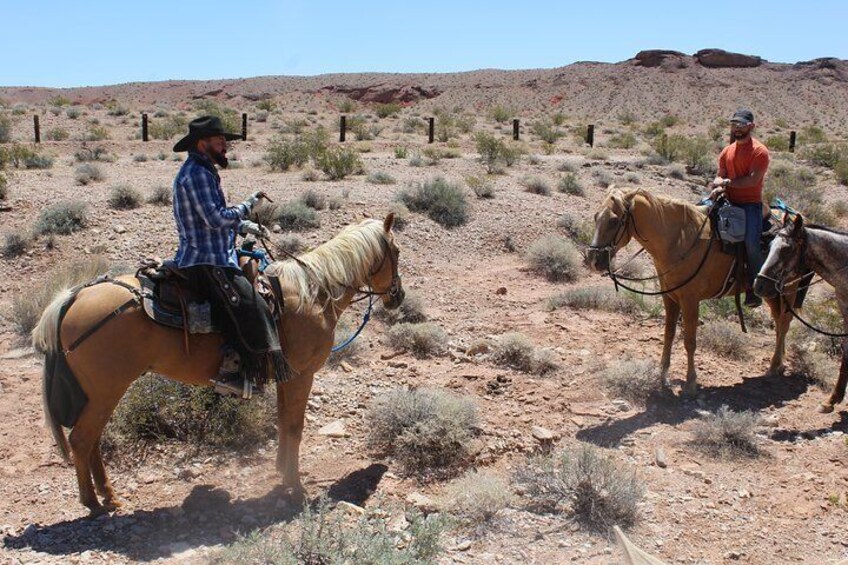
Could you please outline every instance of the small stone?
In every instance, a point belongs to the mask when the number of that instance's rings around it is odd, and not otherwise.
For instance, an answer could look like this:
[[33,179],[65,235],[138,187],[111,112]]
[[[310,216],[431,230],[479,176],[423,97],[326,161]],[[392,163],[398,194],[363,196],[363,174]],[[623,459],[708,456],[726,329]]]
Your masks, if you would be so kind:
[[359,506],[346,501],[342,501],[337,504],[338,508],[351,515],[356,516],[361,516],[365,514],[365,509]]
[[354,369],[348,362],[344,361],[342,361],[339,365],[344,371],[349,373],[354,371]]
[[467,551],[471,548],[471,544],[472,545],[470,540],[464,540],[457,545],[455,549],[458,551],[463,551],[461,552]]
[[123,234],[127,231],[126,227],[120,224],[116,224],[112,226],[113,231],[114,231],[119,234]]
[[507,293],[507,291],[506,287],[499,287],[495,292],[496,295],[506,295]]
[[406,501],[420,510],[424,512],[435,512],[436,508],[435,503],[427,496],[417,492],[413,492],[406,497]]
[[661,468],[667,468],[667,461],[665,453],[662,448],[658,447],[655,451],[655,461],[657,466]]
[[337,419],[336,421],[330,423],[319,429],[318,434],[333,438],[339,438],[348,437],[349,435],[346,430],[342,421]]
[[552,431],[543,427],[534,425],[531,429],[531,432],[534,438],[538,441],[544,443],[553,441],[556,437],[556,434]]

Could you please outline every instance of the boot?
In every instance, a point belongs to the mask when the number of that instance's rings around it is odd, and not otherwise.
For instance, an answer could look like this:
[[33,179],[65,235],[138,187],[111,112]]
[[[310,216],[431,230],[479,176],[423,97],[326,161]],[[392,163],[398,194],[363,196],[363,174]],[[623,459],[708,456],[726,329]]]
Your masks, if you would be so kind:
[[237,352],[230,349],[225,354],[220,368],[219,373],[215,379],[210,379],[214,386],[215,392],[223,396],[232,396],[241,398],[247,400],[252,397],[254,389],[251,381],[243,376],[239,369],[239,356]]
[[746,290],[745,296],[744,305],[750,308],[756,308],[762,305],[762,299],[758,296],[751,290]]

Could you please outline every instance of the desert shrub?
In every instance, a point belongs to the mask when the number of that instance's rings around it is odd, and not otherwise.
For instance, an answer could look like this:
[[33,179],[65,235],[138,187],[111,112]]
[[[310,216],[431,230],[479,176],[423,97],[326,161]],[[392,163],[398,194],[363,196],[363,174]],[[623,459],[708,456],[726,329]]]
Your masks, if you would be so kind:
[[270,403],[261,401],[247,402],[218,395],[211,387],[188,386],[148,373],[136,381],[129,389],[116,409],[106,430],[107,445],[131,444],[137,442],[161,442],[164,438],[198,446],[236,448],[261,444],[274,436],[274,414]]
[[404,299],[399,308],[392,310],[380,307],[375,310],[375,316],[384,322],[391,325],[399,323],[407,323],[414,324],[421,323],[427,320],[426,309],[424,299],[418,293],[413,290],[407,290]]
[[327,149],[315,158],[316,167],[326,174],[330,180],[340,180],[350,175],[362,172],[362,163],[357,152],[351,149],[338,147],[336,146]]
[[463,522],[477,526],[482,523],[490,521],[502,510],[508,507],[512,501],[513,497],[507,482],[490,471],[483,471],[473,470],[446,486],[442,498],[442,508],[454,516],[460,518]]
[[371,448],[393,455],[408,474],[424,474],[436,470],[451,470],[468,460],[471,455],[470,447],[478,424],[477,409],[472,399],[433,389],[418,389],[413,391],[397,390],[376,398],[369,409],[367,416],[369,431],[368,441]]
[[80,259],[65,263],[47,273],[42,284],[27,289],[12,299],[11,319],[15,329],[19,335],[29,336],[39,320],[45,308],[60,290],[78,285],[92,280],[98,276],[110,271],[110,265],[104,257],[96,256],[87,256]]
[[496,364],[515,369],[522,372],[543,375],[557,369],[557,363],[552,353],[545,349],[538,349],[527,336],[518,332],[509,332],[499,337],[492,348],[491,358]]
[[494,189],[492,186],[487,180],[477,176],[470,176],[465,179],[466,183],[472,190],[478,199],[487,199],[494,198]]
[[52,168],[54,161],[54,157],[44,154],[34,153],[24,158],[23,164],[26,169],[47,169]]
[[297,235],[293,233],[285,234],[281,236],[274,241],[275,247],[282,252],[293,255],[297,255],[305,250],[306,246],[302,239]]
[[109,160],[108,151],[103,147],[98,146],[96,147],[91,147],[83,145],[80,149],[75,152],[75,159],[80,162],[105,161]]
[[305,231],[320,227],[320,220],[316,211],[308,206],[301,200],[294,200],[280,206],[278,215],[276,221],[284,231]]
[[264,226],[270,226],[279,218],[280,210],[280,206],[263,199],[256,204],[251,210],[249,218],[252,221]]
[[496,105],[489,109],[489,115],[492,119],[498,123],[506,123],[513,116],[514,112],[512,109],[500,105]]
[[0,143],[7,143],[11,141],[11,130],[12,122],[9,117],[4,115],[0,115]]
[[788,164],[778,162],[771,168],[764,181],[763,195],[767,201],[772,202],[777,198],[784,200],[787,204],[814,222],[825,224],[833,223],[833,214],[824,201],[824,191],[816,185],[816,177],[812,170],[804,167],[795,168]]
[[0,201],[6,200],[8,196],[8,180],[5,174],[0,170]]
[[677,116],[672,114],[667,114],[661,118],[660,122],[664,127],[669,128],[673,127],[679,123],[681,119]]
[[575,173],[567,173],[558,181],[557,188],[560,192],[577,196],[585,196],[585,191],[582,185],[578,179]]
[[151,120],[148,127],[148,133],[153,139],[160,140],[168,140],[186,131],[187,123],[185,118],[179,115],[173,115],[165,117]]
[[102,126],[90,125],[85,132],[82,137],[83,141],[91,142],[94,141],[102,141],[110,138],[109,133],[107,129]]
[[87,185],[94,182],[98,182],[103,180],[106,177],[100,167],[91,163],[84,163],[75,168],[74,178],[78,185]]
[[503,140],[484,132],[478,132],[475,136],[476,149],[480,155],[480,159],[486,167],[488,173],[491,174],[498,172],[501,165],[512,166],[517,160],[520,154],[518,150],[515,146],[508,146]]
[[241,132],[241,116],[237,111],[231,108],[223,106],[214,100],[210,99],[202,99],[194,102],[194,106],[197,117],[208,115],[219,117],[226,132]]
[[594,224],[591,220],[583,219],[569,212],[564,212],[557,221],[557,227],[564,230],[570,238],[574,239],[579,242],[586,245],[590,244],[594,236]]
[[546,304],[548,310],[555,310],[565,306],[577,309],[585,309],[632,314],[639,311],[638,304],[607,287],[602,287],[585,287],[566,290],[549,298]]
[[304,170],[301,176],[302,180],[308,182],[317,182],[320,178],[320,174],[314,169],[310,167]]
[[308,145],[299,140],[290,141],[280,138],[271,141],[265,155],[265,159],[268,163],[272,171],[286,171],[293,167],[301,167],[308,161],[310,157]]
[[78,119],[81,114],[80,108],[72,107],[66,110],[66,116],[70,119],[74,120]]
[[316,211],[326,209],[326,201],[325,197],[310,188],[301,196],[300,200],[308,207]]
[[823,143],[827,141],[827,135],[821,127],[815,125],[811,125],[804,128],[798,133],[798,145],[805,145]]
[[136,189],[128,185],[116,185],[111,187],[109,193],[107,201],[110,207],[117,210],[126,210],[138,208],[141,204],[143,200],[142,194]]
[[547,181],[538,177],[531,177],[523,180],[522,184],[527,192],[547,196],[551,194],[551,188]]
[[694,445],[700,449],[704,450],[711,454],[726,457],[741,455],[755,455],[759,453],[754,429],[759,425],[760,418],[756,413],[748,411],[734,412],[726,406],[721,406],[715,413],[707,414],[695,422],[692,429]]
[[387,213],[395,213],[395,218],[392,229],[402,231],[408,225],[410,217],[410,211],[406,205],[399,201],[394,201],[388,205]]
[[[355,339],[342,349],[331,353],[327,361],[328,365],[332,367],[337,367],[343,362],[352,363],[358,358],[362,351],[362,342]],[[343,343],[349,339],[357,329],[357,325],[350,322],[346,319],[342,318],[338,322],[335,328],[334,339],[334,347]]]
[[406,159],[408,155],[408,148],[404,146],[399,146],[394,148],[393,152],[396,159]]
[[848,146],[832,143],[820,143],[806,148],[802,153],[802,157],[815,164],[832,169],[836,167],[839,162],[848,159]]
[[43,209],[39,216],[35,226],[34,231],[37,235],[50,234],[66,235],[82,229],[87,225],[87,208],[85,203],[76,201],[71,202],[60,202]]
[[380,118],[385,118],[396,114],[401,111],[402,107],[399,103],[395,102],[388,102],[390,103],[378,104],[375,107],[375,114]]
[[663,387],[660,368],[655,360],[626,360],[610,365],[600,373],[601,380],[612,398],[621,398],[629,401],[636,405],[643,406],[650,398],[661,394]]
[[639,517],[638,506],[645,493],[644,486],[633,469],[616,463],[614,459],[595,448],[583,446],[531,458],[515,472],[514,481],[531,510],[545,512],[565,512],[587,528],[605,533],[615,525],[629,527],[636,523]]
[[51,106],[66,106],[71,104],[71,100],[64,96],[60,95],[56,95],[49,98],[47,104]]
[[27,239],[19,234],[17,233],[7,233],[4,237],[4,241],[2,253],[3,257],[8,258],[12,258],[17,257],[25,253],[27,248]]
[[595,169],[592,173],[593,178],[594,178],[597,185],[603,188],[607,188],[614,183],[614,179],[613,175],[609,171],[602,169]]
[[666,168],[666,175],[671,178],[678,180],[684,180],[686,177],[686,172],[685,168],[681,165],[671,165]]
[[805,377],[821,389],[828,392],[832,389],[835,383],[834,379],[839,374],[839,364],[825,352],[820,350],[815,342],[800,343],[793,341],[789,346],[789,354],[794,372]]
[[163,206],[170,206],[172,203],[172,188],[164,185],[156,185],[147,198],[147,202],[151,204]]
[[376,171],[369,174],[366,179],[368,183],[375,184],[385,185],[389,184],[393,184],[397,181],[391,175],[385,172]]
[[531,125],[530,129],[533,134],[545,143],[553,145],[561,138],[563,134],[555,124],[551,120],[546,119],[534,121]]
[[726,321],[716,321],[705,324],[700,330],[698,337],[701,345],[723,357],[734,359],[743,359],[746,355],[744,336],[737,325]]
[[425,516],[411,512],[409,526],[402,532],[389,531],[383,518],[367,515],[353,522],[338,509],[332,511],[326,499],[321,499],[315,504],[308,504],[291,525],[275,530],[255,531],[206,560],[212,565],[244,564],[249,565],[330,565],[354,564],[373,565],[423,565],[436,563],[442,550],[440,537],[448,525],[445,519],[436,515]]
[[425,213],[434,221],[448,228],[464,224],[467,220],[469,206],[465,194],[459,186],[449,182],[443,177],[439,176],[422,183],[417,183],[412,187],[399,193],[398,198],[412,211]]
[[765,139],[763,142],[768,148],[771,151],[781,152],[785,152],[789,151],[789,141],[788,136],[782,135],[772,135]]
[[627,149],[631,149],[637,145],[637,139],[632,133],[626,132],[611,137],[607,143],[607,146],[612,148]]
[[568,240],[555,236],[547,236],[533,242],[528,250],[527,257],[532,270],[543,275],[550,281],[572,281],[576,279],[579,273],[581,261],[581,257],[575,246]]
[[60,128],[52,128],[46,132],[45,136],[47,140],[56,141],[64,141],[69,139],[70,135],[66,129]]
[[625,181],[631,184],[641,184],[641,178],[637,173],[633,172],[629,172],[625,174]]
[[392,326],[387,333],[387,339],[390,346],[395,349],[409,351],[414,355],[421,358],[443,353],[447,346],[447,337],[443,330],[437,325],[429,322],[417,323],[404,322]]

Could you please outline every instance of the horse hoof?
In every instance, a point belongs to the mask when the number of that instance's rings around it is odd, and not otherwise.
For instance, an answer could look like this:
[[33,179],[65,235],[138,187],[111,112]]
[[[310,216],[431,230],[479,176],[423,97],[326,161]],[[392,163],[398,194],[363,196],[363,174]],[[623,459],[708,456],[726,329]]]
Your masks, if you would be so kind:
[[98,504],[94,505],[88,506],[89,510],[89,518],[95,518],[104,514],[108,514],[112,510],[107,506]]
[[834,409],[834,406],[830,404],[826,404],[824,403],[818,406],[817,412],[823,414],[832,413]]
[[123,502],[115,498],[111,498],[113,499],[108,499],[104,500],[103,507],[110,511],[110,512],[115,511],[119,509],[123,506]]

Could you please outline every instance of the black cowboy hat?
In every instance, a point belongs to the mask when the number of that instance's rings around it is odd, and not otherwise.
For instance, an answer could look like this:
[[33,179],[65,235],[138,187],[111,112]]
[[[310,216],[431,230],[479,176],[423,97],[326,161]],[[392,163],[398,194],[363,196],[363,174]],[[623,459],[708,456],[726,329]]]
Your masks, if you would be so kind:
[[182,152],[188,150],[196,140],[217,136],[223,136],[228,140],[234,140],[243,138],[240,134],[226,132],[220,119],[215,116],[202,116],[189,122],[189,133],[175,144],[173,148],[173,152]]

